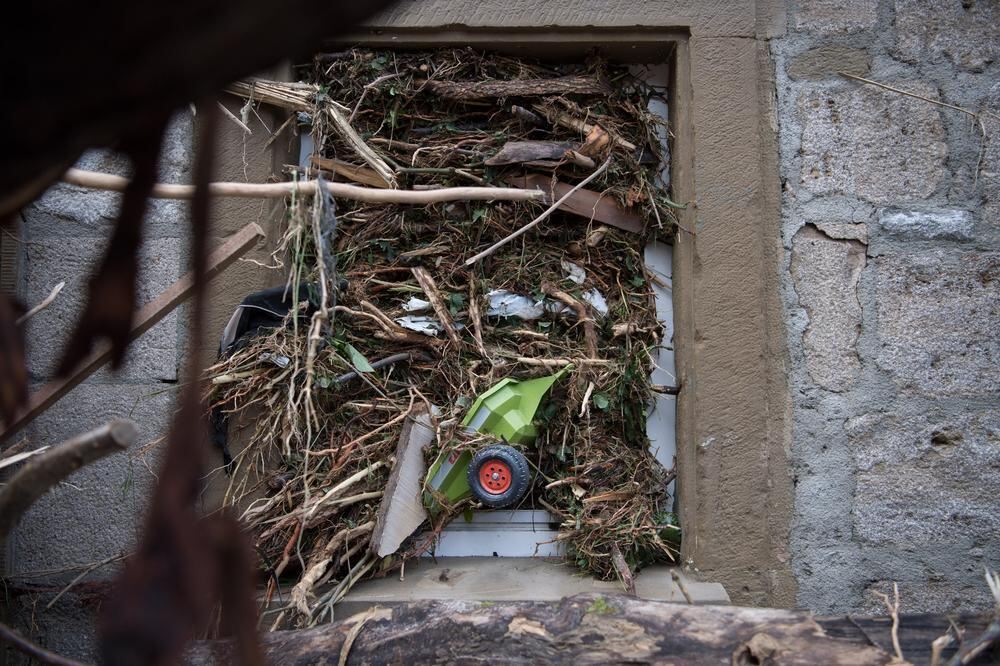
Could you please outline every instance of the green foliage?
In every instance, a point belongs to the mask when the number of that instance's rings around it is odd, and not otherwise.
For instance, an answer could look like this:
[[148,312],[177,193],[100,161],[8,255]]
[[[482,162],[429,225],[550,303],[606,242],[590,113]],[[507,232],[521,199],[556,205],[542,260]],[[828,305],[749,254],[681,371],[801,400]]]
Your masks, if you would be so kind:
[[358,372],[367,373],[374,372],[374,369],[369,362],[367,358],[352,345],[345,342],[342,346],[348,357],[351,364]]
[[449,307],[450,313],[454,316],[464,309],[466,304],[466,299],[463,294],[456,292],[450,293],[448,298],[449,302]]
[[586,611],[589,613],[594,613],[600,615],[610,614],[619,612],[619,608],[609,603],[603,598],[603,597],[597,596]]

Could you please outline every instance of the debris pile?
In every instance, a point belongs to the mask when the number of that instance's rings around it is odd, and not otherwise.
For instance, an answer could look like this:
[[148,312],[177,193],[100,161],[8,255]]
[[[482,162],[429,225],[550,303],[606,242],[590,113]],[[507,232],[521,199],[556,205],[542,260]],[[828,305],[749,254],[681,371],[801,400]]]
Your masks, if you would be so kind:
[[503,379],[541,377],[569,367],[536,414],[538,436],[523,452],[531,466],[531,490],[518,508],[544,509],[554,516],[571,562],[600,578],[617,577],[628,587],[637,567],[675,556],[679,537],[666,488],[673,475],[650,455],[645,426],[653,389],[648,378],[662,337],[642,248],[654,237],[669,238],[675,225],[663,180],[665,121],[647,110],[651,98],[662,95],[624,68],[595,59],[584,66],[556,66],[464,49],[414,53],[354,51],[317,58],[307,71],[308,83],[242,82],[229,89],[252,103],[274,104],[289,110],[289,126],[309,121],[315,150],[307,169],[295,170],[293,178],[321,176],[374,188],[422,190],[468,185],[538,189],[546,193],[540,201],[464,201],[423,206],[347,201],[330,202],[321,196],[290,198],[285,236],[275,253],[287,276],[292,309],[283,325],[248,336],[209,370],[211,405],[240,425],[225,502],[239,508],[271,582],[292,576],[295,588],[269,626],[316,623],[332,616],[333,605],[361,578],[383,574],[433,547],[435,534],[474,503],[467,499],[436,515],[392,556],[379,557],[369,547],[405,431],[421,416],[434,432],[424,463],[495,441],[460,425],[473,400]]

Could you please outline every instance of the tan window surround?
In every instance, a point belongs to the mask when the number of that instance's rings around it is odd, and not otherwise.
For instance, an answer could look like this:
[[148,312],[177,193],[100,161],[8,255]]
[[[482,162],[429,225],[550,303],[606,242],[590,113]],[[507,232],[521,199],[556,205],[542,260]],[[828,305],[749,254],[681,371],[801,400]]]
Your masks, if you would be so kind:
[[[788,392],[785,374],[785,344],[778,285],[780,240],[779,185],[772,113],[773,73],[766,41],[757,38],[753,9],[746,9],[735,24],[745,36],[697,24],[718,20],[714,15],[690,20],[678,17],[675,28],[553,28],[479,29],[436,26],[400,29],[385,26],[327,46],[334,51],[353,44],[397,48],[431,48],[466,45],[544,57],[578,60],[596,45],[614,59],[627,62],[672,62],[669,96],[673,134],[670,196],[676,201],[691,203],[680,215],[680,224],[693,233],[679,232],[674,245],[674,300],[677,377],[683,387],[677,405],[678,496],[684,533],[683,558],[705,579],[724,584],[735,603],[773,606],[794,605],[795,589],[787,550],[792,494],[787,450],[789,439]],[[239,155],[223,157],[221,167],[237,166]],[[221,225],[228,226],[226,211],[221,211]]]
[[402,49],[468,45],[548,58],[579,59],[596,45],[611,58],[625,62],[672,62],[672,81],[669,97],[673,133],[671,179],[673,200],[692,203],[680,216],[680,224],[695,234],[680,231],[674,246],[674,298],[678,377],[683,386],[677,407],[678,491],[685,534],[683,555],[707,578],[724,584],[736,603],[783,605],[794,603],[794,585],[786,552],[791,505],[791,486],[786,456],[787,394],[784,371],[784,341],[778,292],[779,208],[775,138],[770,122],[770,63],[765,43],[754,38],[690,37],[691,27],[636,29],[521,28],[506,30],[440,29],[374,30],[340,42]]

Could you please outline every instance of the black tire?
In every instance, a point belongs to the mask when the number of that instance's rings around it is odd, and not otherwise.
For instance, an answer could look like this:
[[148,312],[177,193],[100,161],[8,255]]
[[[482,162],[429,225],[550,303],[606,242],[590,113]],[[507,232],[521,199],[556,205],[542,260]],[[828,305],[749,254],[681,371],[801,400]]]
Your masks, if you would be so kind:
[[[514,505],[524,497],[530,485],[529,465],[524,455],[511,446],[498,444],[485,447],[477,452],[468,466],[467,478],[473,496],[488,508],[505,508]],[[481,471],[492,464],[496,465],[498,478],[501,486],[507,482],[503,473],[506,469],[510,471],[510,484],[500,492],[495,488],[491,489],[484,486],[481,480]]]

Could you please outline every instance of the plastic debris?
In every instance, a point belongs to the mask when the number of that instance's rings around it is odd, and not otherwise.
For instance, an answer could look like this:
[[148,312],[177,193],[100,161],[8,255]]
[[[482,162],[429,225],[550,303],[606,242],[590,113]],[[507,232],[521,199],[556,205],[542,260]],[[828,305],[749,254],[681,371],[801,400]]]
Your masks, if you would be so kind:
[[[444,331],[444,327],[438,319],[428,316],[414,316],[409,315],[398,318],[394,321],[404,328],[433,337]],[[460,330],[464,328],[463,324],[456,322],[454,324],[455,329]]]
[[395,319],[395,322],[406,329],[422,333],[431,337],[435,337],[439,333],[443,332],[444,328],[438,320],[432,317],[426,316],[408,316],[410,315]]
[[408,312],[424,312],[429,310],[432,308],[432,304],[428,301],[415,297],[411,297],[407,302],[402,305],[403,309]]
[[495,290],[488,293],[489,305],[486,314],[491,317],[517,317],[523,320],[533,320],[542,317],[545,313],[544,301],[535,301],[528,297],[505,290]]
[[581,286],[586,280],[586,271],[578,265],[572,262],[563,259],[560,263],[568,279]]
[[290,357],[283,355],[266,352],[259,355],[259,360],[262,362],[270,362],[283,369],[288,367],[291,361]]
[[607,316],[609,312],[609,308],[606,299],[600,291],[595,288],[582,293],[582,298],[593,308],[595,312],[602,316]]

